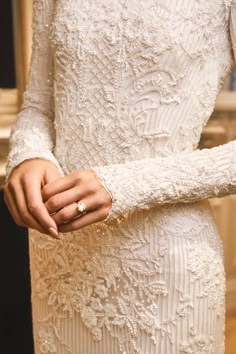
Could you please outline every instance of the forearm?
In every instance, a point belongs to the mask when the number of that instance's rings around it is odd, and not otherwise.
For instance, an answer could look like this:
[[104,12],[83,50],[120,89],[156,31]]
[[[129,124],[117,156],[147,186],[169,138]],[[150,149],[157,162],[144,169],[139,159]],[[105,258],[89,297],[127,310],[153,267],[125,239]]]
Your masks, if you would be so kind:
[[53,154],[55,141],[54,118],[54,101],[53,82],[54,78],[53,69],[53,59],[49,39],[49,28],[48,24],[50,23],[54,4],[54,0],[34,0],[33,5],[33,41],[32,54],[30,66],[29,77],[23,97],[23,102],[15,124],[13,126],[10,138],[10,145],[9,154],[6,172],[7,179],[13,168],[23,161],[32,158],[41,158],[49,160],[55,164],[61,172],[60,167]]

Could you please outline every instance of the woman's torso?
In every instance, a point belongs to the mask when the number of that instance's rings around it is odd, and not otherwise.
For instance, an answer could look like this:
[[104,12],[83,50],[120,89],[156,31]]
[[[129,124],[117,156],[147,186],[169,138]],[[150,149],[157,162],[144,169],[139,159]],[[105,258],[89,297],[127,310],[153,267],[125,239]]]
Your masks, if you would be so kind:
[[55,115],[56,138],[55,155],[67,173],[79,168],[86,168],[96,165],[107,164],[149,157],[166,156],[183,150],[190,151],[197,147],[203,127],[207,122],[214,107],[216,97],[223,82],[232,65],[232,55],[228,27],[230,1],[219,0],[211,1],[200,0],[148,1],[127,0],[123,1],[105,0],[95,1],[72,0],[66,1],[56,0],[50,37],[54,59]]

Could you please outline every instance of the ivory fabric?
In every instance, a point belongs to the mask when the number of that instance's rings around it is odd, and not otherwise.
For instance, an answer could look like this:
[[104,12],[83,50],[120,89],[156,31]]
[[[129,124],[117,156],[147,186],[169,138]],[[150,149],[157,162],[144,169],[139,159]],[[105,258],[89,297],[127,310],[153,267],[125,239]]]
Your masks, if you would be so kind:
[[33,50],[29,79],[20,113],[11,133],[7,177],[15,166],[27,159],[38,157],[52,161],[63,176],[79,169],[93,169],[110,192],[114,201],[107,221],[90,225],[76,232],[61,235],[59,242],[30,229],[30,258],[35,354],[120,354],[224,354],[225,281],[222,245],[207,198],[224,196],[236,192],[236,140],[211,149],[197,149],[201,133],[213,110],[217,94],[233,65],[236,42],[236,0],[34,0],[33,33]]

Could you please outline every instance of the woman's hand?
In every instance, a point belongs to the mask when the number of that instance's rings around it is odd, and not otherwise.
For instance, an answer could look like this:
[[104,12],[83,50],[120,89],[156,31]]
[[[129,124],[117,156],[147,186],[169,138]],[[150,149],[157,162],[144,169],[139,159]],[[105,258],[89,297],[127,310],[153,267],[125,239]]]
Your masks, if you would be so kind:
[[56,223],[49,214],[43,202],[42,197],[41,190],[46,183],[51,183],[59,178],[60,175],[55,165],[49,161],[42,159],[35,158],[35,159],[26,160],[16,167],[13,170],[4,187],[4,199],[15,222],[20,226],[32,228],[37,230],[42,233],[50,235],[55,238],[58,238],[58,231]]
[[[108,215],[112,206],[112,200],[110,194],[103,185],[101,181],[93,170],[88,169],[86,170],[79,170],[68,175],[52,183],[45,185],[42,191],[42,197],[49,214],[51,215],[58,227],[59,231],[64,233],[80,229],[81,228],[93,223],[104,220]],[[77,208],[77,203],[79,202],[84,203],[86,207],[86,213],[84,214],[80,213]]]

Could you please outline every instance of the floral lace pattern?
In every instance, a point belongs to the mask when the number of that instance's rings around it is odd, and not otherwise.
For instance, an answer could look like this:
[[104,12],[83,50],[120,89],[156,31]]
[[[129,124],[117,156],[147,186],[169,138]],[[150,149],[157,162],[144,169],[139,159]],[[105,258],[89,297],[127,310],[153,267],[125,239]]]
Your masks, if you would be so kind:
[[222,247],[208,204],[203,199],[236,192],[236,141],[212,149],[196,150],[200,135],[214,107],[215,100],[225,78],[231,69],[234,61],[236,0],[183,0],[146,0],[34,0],[33,51],[29,80],[22,107],[11,134],[7,176],[20,162],[33,157],[45,158],[55,163],[62,175],[80,168],[93,168],[111,194],[114,202],[108,220],[72,233],[63,235],[59,243],[31,229],[30,250],[35,350],[37,354],[61,353],[92,354],[180,354],[184,353],[224,354],[224,298],[225,286]]
[[[175,328],[180,325],[184,318],[191,320],[191,314],[196,311],[195,302],[203,304],[206,298],[208,302],[208,313],[215,313],[220,319],[224,318],[224,291],[222,253],[222,245],[215,238],[215,231],[205,221],[212,218],[200,207],[183,207],[180,213],[175,206],[161,210],[134,214],[129,218],[125,218],[115,226],[100,225],[88,227],[79,233],[68,235],[60,242],[48,239],[31,230],[31,259],[33,259],[33,296],[47,303],[50,315],[40,320],[39,333],[45,333],[41,338],[37,336],[40,346],[40,353],[55,353],[57,339],[70,353],[74,351],[63,337],[62,323],[66,317],[72,320],[79,313],[84,324],[90,330],[95,342],[101,341],[104,326],[112,338],[117,341],[122,353],[145,353],[145,348],[137,346],[137,338],[144,331],[148,336],[154,351],[164,339],[175,348],[176,344],[174,337]],[[176,288],[171,290],[165,274],[171,266],[168,261],[171,251],[179,240],[186,242],[186,259],[183,251],[175,255],[177,264],[183,256],[182,267],[178,267],[190,282],[199,283],[200,287],[191,300],[180,279],[176,280]],[[160,314],[161,308],[174,297],[176,302],[169,318],[163,319]],[[181,214],[174,219],[179,223],[179,229],[172,224],[175,214]],[[121,329],[126,333],[125,337],[116,336]],[[184,346],[180,343],[179,351],[184,353]],[[192,327],[196,325],[192,319]],[[222,338],[221,326],[219,332]],[[167,209],[169,216],[166,220]],[[189,329],[192,338],[192,329]],[[175,235],[172,234],[175,227]]]

